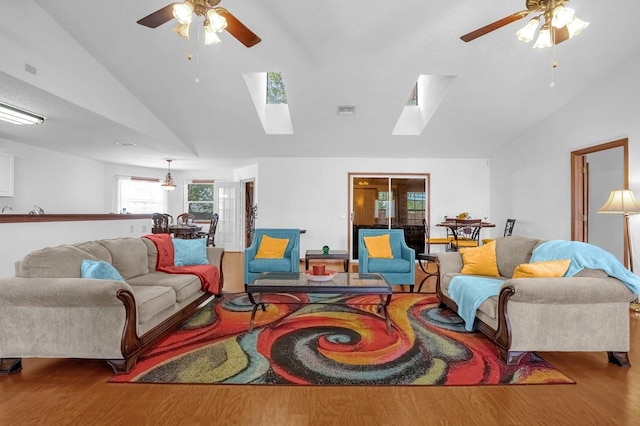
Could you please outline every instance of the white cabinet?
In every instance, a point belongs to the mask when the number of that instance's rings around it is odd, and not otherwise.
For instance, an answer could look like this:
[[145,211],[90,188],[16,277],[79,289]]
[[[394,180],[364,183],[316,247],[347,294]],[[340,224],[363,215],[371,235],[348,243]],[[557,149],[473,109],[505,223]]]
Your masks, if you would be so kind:
[[14,197],[14,156],[10,154],[0,153],[0,197]]

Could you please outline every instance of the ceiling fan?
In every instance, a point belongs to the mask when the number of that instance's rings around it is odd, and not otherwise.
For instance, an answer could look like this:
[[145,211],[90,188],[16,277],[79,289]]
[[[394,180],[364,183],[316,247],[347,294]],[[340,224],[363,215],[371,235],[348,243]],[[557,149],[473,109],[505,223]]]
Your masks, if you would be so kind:
[[239,41],[247,47],[252,47],[262,40],[233,15],[225,9],[221,7],[216,7],[222,0],[184,0],[186,1],[172,3],[137,21],[138,24],[151,28],[155,28],[169,21],[175,17],[178,21],[178,26],[173,30],[183,37],[188,38],[189,30],[192,14],[203,17],[204,18],[205,40],[205,44],[216,43],[220,41],[215,32],[227,31]]
[[575,17],[575,12],[571,9],[563,6],[570,0],[526,0],[526,9],[515,13],[460,37],[464,42],[469,42],[511,23],[524,18],[531,14],[539,13],[522,29],[516,33],[519,39],[525,42],[531,41],[543,17],[545,21],[540,28],[538,41],[534,47],[549,47],[553,44],[558,44],[580,33],[589,24]]

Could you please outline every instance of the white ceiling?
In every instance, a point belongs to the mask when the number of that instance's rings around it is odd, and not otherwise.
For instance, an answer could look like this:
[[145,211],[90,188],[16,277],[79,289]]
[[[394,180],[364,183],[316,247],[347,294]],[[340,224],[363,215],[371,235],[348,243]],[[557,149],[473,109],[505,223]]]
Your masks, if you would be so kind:
[[[168,4],[168,0],[129,1],[39,0],[34,1],[114,77],[166,128],[156,134],[141,131],[128,123],[114,121],[98,111],[36,87],[28,79],[0,71],[1,101],[27,105],[47,116],[47,123],[35,130],[0,123],[0,137],[99,160],[159,168],[164,157],[176,159],[172,169],[203,168],[216,164],[243,165],[259,157],[384,157],[485,158],[536,127],[544,118],[607,76],[608,72],[640,52],[640,32],[635,22],[640,13],[638,0],[602,1],[573,0],[568,3],[580,18],[592,23],[582,34],[557,46],[556,55],[555,87],[550,89],[552,49],[538,50],[517,40],[514,34],[528,19],[516,22],[466,44],[459,36],[525,8],[525,0],[408,0],[391,2],[355,0],[222,0],[221,4],[263,39],[261,43],[248,49],[227,33],[221,34],[222,44],[198,47],[192,39],[193,60],[186,59],[190,43],[171,32],[175,20],[153,29],[138,25],[135,21]],[[294,135],[265,135],[242,76],[243,72],[282,71],[294,130]],[[391,136],[414,82],[420,74],[457,76],[441,104],[419,136]],[[355,116],[338,116],[336,107],[343,104],[356,106]],[[136,147],[121,147],[116,142],[137,142]],[[25,16],[24,31],[35,31]]]

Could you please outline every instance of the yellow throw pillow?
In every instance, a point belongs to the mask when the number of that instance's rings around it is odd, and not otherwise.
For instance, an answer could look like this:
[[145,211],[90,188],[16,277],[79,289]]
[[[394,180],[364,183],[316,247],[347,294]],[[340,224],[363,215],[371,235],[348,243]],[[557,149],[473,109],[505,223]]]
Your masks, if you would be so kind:
[[255,258],[283,258],[289,239],[272,238],[267,235],[263,235]]
[[390,244],[390,234],[384,234],[379,236],[375,236],[363,237],[364,242],[368,252],[368,256],[372,258],[386,258],[388,259],[393,258],[392,252]]
[[462,274],[478,275],[494,277],[500,277],[497,265],[496,248],[496,242],[492,241],[487,244],[477,247],[460,249],[460,253],[463,261],[463,267],[461,271]]
[[513,278],[538,278],[561,277],[566,273],[570,265],[570,259],[564,259],[566,260],[544,261],[518,265],[514,271]]

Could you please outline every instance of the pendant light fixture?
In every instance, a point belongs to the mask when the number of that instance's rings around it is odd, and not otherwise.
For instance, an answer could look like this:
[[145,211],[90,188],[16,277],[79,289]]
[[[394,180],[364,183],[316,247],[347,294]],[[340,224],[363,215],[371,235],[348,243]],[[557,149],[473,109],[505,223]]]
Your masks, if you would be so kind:
[[176,188],[176,186],[173,180],[171,173],[170,166],[172,161],[173,160],[170,159],[166,160],[168,164],[168,172],[164,180],[161,184],[161,185],[165,190],[169,190],[170,191]]

